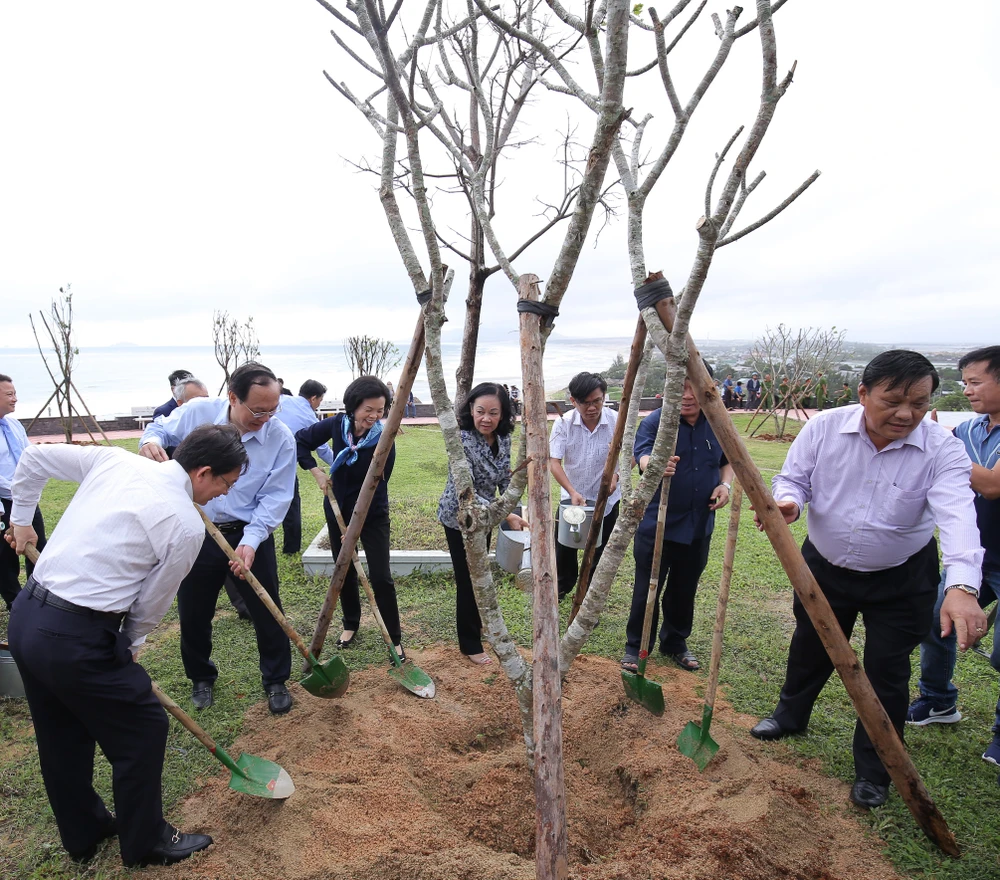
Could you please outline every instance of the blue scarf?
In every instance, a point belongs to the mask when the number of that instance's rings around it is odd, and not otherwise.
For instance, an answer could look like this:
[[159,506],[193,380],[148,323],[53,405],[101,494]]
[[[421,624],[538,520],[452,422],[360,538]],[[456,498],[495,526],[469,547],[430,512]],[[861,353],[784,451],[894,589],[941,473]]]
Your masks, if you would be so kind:
[[336,456],[330,470],[331,475],[342,465],[351,466],[357,461],[358,455],[357,450],[375,446],[382,432],[382,424],[377,420],[364,437],[356,442],[350,426],[351,419],[349,415],[345,414],[342,420],[342,436],[345,446]]

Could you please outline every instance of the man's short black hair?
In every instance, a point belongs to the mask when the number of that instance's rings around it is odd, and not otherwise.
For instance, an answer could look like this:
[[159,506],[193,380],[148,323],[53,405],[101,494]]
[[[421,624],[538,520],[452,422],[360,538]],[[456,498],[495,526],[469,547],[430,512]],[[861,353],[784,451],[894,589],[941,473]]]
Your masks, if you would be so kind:
[[314,379],[307,379],[299,388],[298,395],[305,398],[311,398],[317,396],[325,396],[328,389],[325,385]]
[[[966,367],[976,363],[987,363],[987,371],[993,376],[994,380],[1000,383],[1000,346],[990,346],[977,349],[967,354],[960,359],[958,363],[958,368],[963,371]],[[1,376],[0,381],[4,381]]]
[[385,384],[375,376],[361,376],[350,383],[344,392],[343,401],[345,410],[352,422],[354,412],[365,399],[381,397],[385,399],[385,409],[387,410],[391,403],[392,397],[391,393]]
[[490,382],[485,382],[477,385],[471,390],[459,412],[458,421],[459,427],[463,430],[476,431],[472,413],[472,408],[478,398],[485,396],[495,396],[499,399],[501,406],[501,417],[494,433],[500,436],[510,435],[514,428],[514,418],[509,395],[503,385]]
[[0,383],[4,382],[8,382],[12,383],[12,378],[4,374],[0,374]]
[[192,373],[186,370],[176,370],[169,374],[168,379],[171,389],[181,380],[192,377]]
[[605,395],[607,391],[607,382],[601,375],[588,372],[580,372],[571,379],[568,388],[571,397],[578,402],[583,403],[598,387],[601,391]]
[[887,392],[901,386],[904,392],[908,391],[912,385],[928,377],[932,379],[932,392],[937,390],[940,383],[939,376],[933,364],[922,354],[909,350],[895,349],[878,354],[864,369],[861,379],[861,384],[870,391],[880,384],[885,384]]
[[233,425],[228,423],[223,425],[210,424],[199,426],[184,438],[173,453],[173,460],[177,462],[189,473],[201,467],[208,466],[216,476],[230,473],[238,469],[242,473],[246,470],[249,460],[241,439],[239,430]]
[[266,386],[278,381],[273,372],[267,367],[255,362],[249,362],[238,367],[230,377],[229,391],[235,394],[239,401],[245,401],[252,386]]

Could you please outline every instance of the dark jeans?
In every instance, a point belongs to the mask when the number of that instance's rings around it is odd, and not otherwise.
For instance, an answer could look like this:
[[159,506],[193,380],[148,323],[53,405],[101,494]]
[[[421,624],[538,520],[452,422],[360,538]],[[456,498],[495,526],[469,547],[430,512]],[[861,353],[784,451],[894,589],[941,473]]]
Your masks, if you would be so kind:
[[[228,572],[229,559],[210,536],[206,535],[201,551],[189,575],[182,581],[177,595],[181,629],[181,655],[187,677],[193,681],[215,681],[219,674],[212,658],[212,622],[219,594]],[[290,676],[291,662],[288,637],[248,583],[243,580],[234,580],[251,616],[256,633],[263,685],[284,684]],[[251,570],[277,606],[281,610],[274,539],[272,534],[258,547]],[[223,533],[233,549],[239,545],[243,532],[243,528]]]
[[443,525],[452,562],[456,589],[456,624],[459,646],[463,654],[472,655],[483,653],[483,647],[481,639],[482,631],[482,624],[474,592],[465,548],[461,531]]
[[[937,545],[934,539],[900,566],[875,572],[858,572],[838,567],[825,560],[807,538],[802,549],[803,556],[829,603],[846,637],[850,638],[859,613],[865,624],[864,670],[902,741],[909,699],[910,655],[929,632],[937,596],[938,568]],[[785,730],[798,731],[806,729],[815,700],[835,668],[796,594],[793,606],[796,625],[790,644],[785,682],[773,716]],[[885,786],[891,780],[860,721],[856,723],[853,746],[856,775]]]
[[300,552],[302,544],[301,500],[297,475],[294,481],[293,497],[282,524],[283,534],[283,554],[292,554]]
[[73,854],[85,851],[100,837],[111,817],[92,784],[96,743],[112,765],[114,802],[122,860],[127,864],[138,862],[155,845],[163,828],[161,774],[168,729],[166,714],[151,690],[150,677],[132,657],[127,640],[114,620],[97,614],[76,614],[45,603],[23,591],[14,603],[9,626],[11,651],[22,677],[36,737],[42,776],[64,847]]
[[[0,539],[0,595],[9,610],[20,590],[20,558],[2,537]],[[36,507],[32,522],[32,526],[38,537],[37,548],[39,552],[45,547],[46,541],[45,527],[40,509]],[[2,519],[5,525],[9,526],[9,517],[12,504],[12,500],[0,498],[2,506]],[[33,564],[25,560],[26,575],[30,576],[34,568]]]
[[[556,540],[555,545],[555,553],[558,587],[558,595],[560,600],[574,590],[579,576],[579,561],[580,551],[573,547],[567,547]],[[603,523],[602,543],[596,547],[587,585],[589,587],[611,532],[617,521],[620,508],[620,502],[616,502],[604,518]],[[558,518],[555,529],[558,533]]]
[[[711,542],[710,535],[687,544],[664,540],[657,585],[659,597],[653,611],[653,618],[647,651],[652,651],[658,622],[661,600],[664,618],[659,637],[661,651],[666,654],[677,654],[687,650],[687,640],[692,630],[695,595],[700,577],[706,566]],[[634,542],[635,578],[632,603],[627,628],[627,657],[640,656],[640,646],[648,592],[652,568],[652,559],[655,542],[655,530],[640,530],[636,534]]]
[[[360,542],[365,552],[368,574],[379,612],[394,644],[400,645],[401,629],[396,591],[390,567],[390,520],[387,512],[376,513],[370,511],[361,530]],[[361,613],[358,576],[353,564],[348,567],[340,597],[344,629],[355,631],[360,627]],[[328,500],[324,497],[324,508],[329,532],[332,555],[336,559],[342,547],[341,533]]]

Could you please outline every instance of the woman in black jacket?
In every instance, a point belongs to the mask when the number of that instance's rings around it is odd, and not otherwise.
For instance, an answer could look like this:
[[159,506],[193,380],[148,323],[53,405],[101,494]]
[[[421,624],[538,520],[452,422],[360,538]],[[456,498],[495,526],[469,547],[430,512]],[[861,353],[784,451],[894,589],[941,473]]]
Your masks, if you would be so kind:
[[[322,420],[296,433],[298,463],[301,467],[311,472],[324,495],[324,511],[328,525],[332,555],[336,560],[341,548],[341,533],[325,491],[329,481],[346,523],[350,520],[382,430],[381,420],[391,401],[391,393],[382,381],[372,376],[362,376],[352,382],[344,392],[345,413]],[[388,455],[383,472],[359,537],[365,552],[369,577],[380,613],[401,659],[405,659],[401,646],[401,628],[395,586],[390,569],[390,525],[387,486],[394,465],[395,451],[394,445]],[[346,648],[354,642],[362,618],[357,574],[353,565],[348,568],[340,598],[343,617],[343,631],[337,643],[338,648]],[[311,453],[327,441],[331,444],[334,456],[329,478],[317,464]]]

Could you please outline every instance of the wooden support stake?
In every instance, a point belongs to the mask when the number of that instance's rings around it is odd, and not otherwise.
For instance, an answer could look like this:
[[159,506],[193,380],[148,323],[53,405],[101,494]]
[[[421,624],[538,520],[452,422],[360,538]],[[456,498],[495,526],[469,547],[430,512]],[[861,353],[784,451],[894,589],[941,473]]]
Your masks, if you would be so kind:
[[[954,836],[930,795],[833,613],[828,601],[807,565],[792,534],[732,421],[689,333],[686,338],[688,354],[687,375],[699,396],[701,407],[764,527],[773,548],[843,682],[858,715],[900,795],[924,832],[948,855],[960,858],[960,851]],[[664,327],[671,332],[676,311],[674,300],[670,298],[657,302],[655,310]]]
[[[572,623],[579,611],[589,588],[590,574],[596,552],[597,536],[601,530],[611,483],[621,451],[628,413],[627,406],[632,394],[635,378],[641,362],[647,334],[645,322],[640,314],[633,340],[624,381],[621,401],[625,406],[625,412],[620,408],[602,477],[591,525],[585,545],[578,581],[568,622]],[[605,542],[609,539],[610,535],[602,535]]]
[[[536,879],[541,880],[565,880],[568,875],[566,806],[562,751],[561,686],[559,667],[559,612],[555,571],[554,526],[551,503],[547,417],[542,363],[541,320],[538,314],[521,313],[519,317],[523,375],[524,415],[522,426],[527,438],[528,472],[528,505],[531,535],[531,562],[533,578],[533,655],[532,678],[534,758],[534,785],[536,800]],[[523,273],[519,280],[519,299],[536,303],[539,298],[537,275]]]

